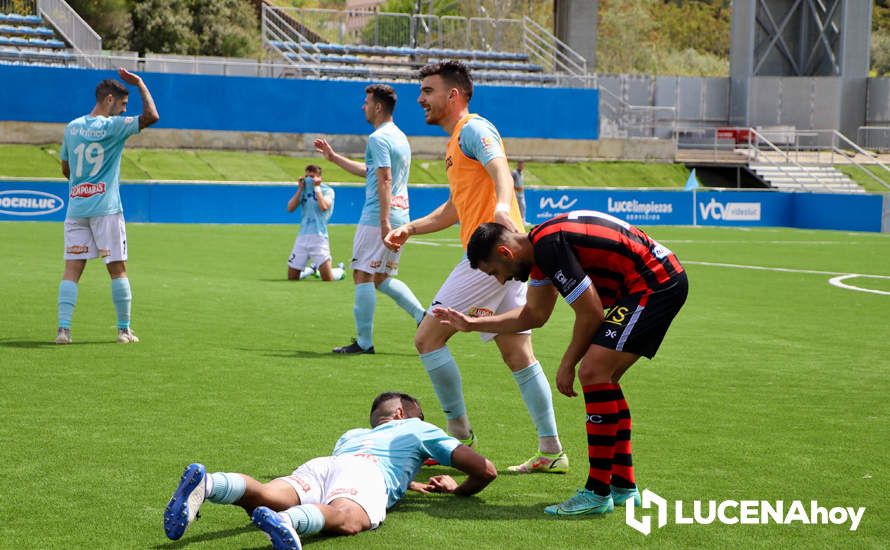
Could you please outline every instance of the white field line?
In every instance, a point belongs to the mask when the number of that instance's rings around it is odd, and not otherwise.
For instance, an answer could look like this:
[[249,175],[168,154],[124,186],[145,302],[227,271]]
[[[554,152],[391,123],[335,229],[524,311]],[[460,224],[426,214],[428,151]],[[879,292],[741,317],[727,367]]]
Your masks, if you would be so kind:
[[746,265],[723,263],[683,260],[683,264],[755,270],[791,273],[797,273],[821,275],[835,275],[828,282],[833,286],[844,289],[890,296],[890,291],[885,291],[858,287],[853,285],[844,283],[843,280],[859,277],[886,280],[890,280],[890,276],[882,275],[849,273],[788,268],[773,267]]
[[[848,279],[855,278],[868,278],[886,280],[890,280],[890,276],[882,275],[849,273],[832,271],[807,270],[802,269],[760,266],[698,261],[682,260],[683,264],[730,268],[791,273],[797,273],[834,276],[828,282],[833,286],[843,289],[890,296],[890,291],[863,288],[842,282]],[[412,239],[408,242],[428,246],[462,247],[459,242],[432,241]],[[816,244],[815,242],[799,241],[773,241],[772,244]],[[824,241],[820,244],[850,244],[849,242],[833,241]],[[709,242],[707,241],[661,241],[664,242]],[[750,241],[735,241],[733,242],[750,244]],[[716,243],[723,243],[729,241],[712,241]]]
[[772,244],[781,245],[785,244],[794,245],[821,245],[838,244],[842,245],[861,244],[860,242],[850,241],[814,241],[776,240],[762,241],[740,240],[710,240],[688,239],[658,239],[659,242],[666,244],[674,244],[678,243],[683,244]]

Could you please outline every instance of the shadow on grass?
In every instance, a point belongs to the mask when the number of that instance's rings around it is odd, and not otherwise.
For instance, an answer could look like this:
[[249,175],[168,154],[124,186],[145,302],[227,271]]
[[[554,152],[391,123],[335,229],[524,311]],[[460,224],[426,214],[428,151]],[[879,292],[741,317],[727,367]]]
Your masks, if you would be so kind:
[[[21,349],[58,348],[64,347],[51,341],[37,340],[0,340],[0,347],[5,347]],[[97,345],[116,344],[116,342],[108,340],[102,341],[75,341],[67,346],[93,345]]]
[[[154,546],[155,549],[169,549],[184,548],[194,543],[201,543],[214,540],[237,536],[250,532],[262,533],[257,528],[248,523],[239,527],[200,534],[193,536],[187,536],[177,541],[171,541]],[[268,548],[268,545],[264,545],[263,548]]]
[[[412,497],[402,500],[393,510],[393,518],[397,517],[399,512],[419,512],[434,517],[443,519],[476,521],[481,520],[515,520],[519,519],[538,520],[555,518],[544,513],[544,508],[556,503],[552,501],[518,504],[500,503],[476,497],[472,497],[456,499],[429,497]],[[582,519],[588,521],[606,516],[601,516],[580,516],[571,519]],[[560,517],[559,521],[564,521],[566,517]]]
[[[344,361],[349,361],[348,357],[358,357],[367,358],[365,354],[348,355],[342,354],[336,354],[330,351],[301,350],[263,349],[235,348],[241,351],[255,353],[259,353],[265,357],[269,357],[293,359],[309,359],[332,358],[337,357]],[[388,357],[398,356],[405,357],[416,358],[417,354],[405,353],[376,353],[373,355]]]

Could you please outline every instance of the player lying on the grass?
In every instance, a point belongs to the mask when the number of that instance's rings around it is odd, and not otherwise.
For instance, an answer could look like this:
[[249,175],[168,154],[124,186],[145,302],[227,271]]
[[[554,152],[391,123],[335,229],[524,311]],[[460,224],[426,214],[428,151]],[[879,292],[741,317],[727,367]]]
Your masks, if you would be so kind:
[[[178,540],[194,520],[204,501],[241,506],[252,517],[252,522],[269,536],[276,549],[300,549],[300,536],[324,531],[333,534],[350,535],[377,527],[385,519],[387,510],[400,500],[408,489],[423,493],[437,492],[466,496],[479,492],[498,476],[494,464],[432,424],[426,423],[419,402],[411,396],[395,392],[379,394],[373,401],[370,416],[371,429],[359,428],[347,431],[338,439],[331,456],[316,458],[302,465],[289,476],[262,483],[244,474],[232,473],[207,473],[202,464],[189,464],[164,512],[164,528],[169,539]],[[469,475],[460,485],[448,475],[433,476],[425,483],[412,481],[424,460],[431,457],[445,465],[450,465]]]
[[111,278],[111,293],[118,320],[118,343],[139,342],[130,328],[132,295],[126,268],[127,252],[126,231],[119,189],[120,161],[126,139],[159,120],[159,115],[149,90],[140,77],[122,68],[117,73],[123,81],[139,88],[143,111],[138,117],[122,116],[128,104],[129,90],[117,80],[107,79],[100,82],[95,89],[95,105],[89,114],[74,119],[66,126],[60,151],[61,169],[69,184],[69,200],[64,225],[65,267],[58,293],[58,321],[55,343],[71,344],[71,320],[77,300],[79,282],[88,259],[102,257]]
[[565,502],[544,508],[548,514],[567,515],[604,513],[632,498],[639,503],[631,459],[631,423],[629,410],[618,380],[642,356],[653,358],[671,323],[686,300],[688,286],[685,271],[675,255],[639,229],[617,218],[595,211],[577,211],[557,216],[533,228],[528,234],[511,231],[495,222],[481,225],[472,235],[466,252],[471,266],[497,278],[502,284],[510,280],[530,281],[526,304],[503,314],[475,319],[449,308],[434,309],[435,317],[461,331],[512,332],[541,326],[550,318],[558,291],[576,312],[571,341],[561,361],[556,379],[559,392],[574,398],[575,367],[580,362],[579,376],[586,405],[589,470],[586,485]]
[[332,269],[332,262],[327,224],[333,212],[335,195],[333,188],[322,182],[322,168],[315,165],[308,165],[305,170],[304,177],[300,179],[297,190],[287,203],[287,212],[293,212],[300,206],[301,212],[300,229],[294,243],[291,255],[288,260],[288,280],[304,279],[314,274],[319,274],[322,280],[327,281],[343,280],[345,274],[342,264]]

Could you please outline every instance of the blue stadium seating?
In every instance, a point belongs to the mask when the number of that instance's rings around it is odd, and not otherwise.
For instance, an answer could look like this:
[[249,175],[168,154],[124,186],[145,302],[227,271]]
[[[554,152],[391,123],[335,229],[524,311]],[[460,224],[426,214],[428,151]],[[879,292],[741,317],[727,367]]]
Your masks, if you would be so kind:
[[60,64],[66,65],[74,62],[74,56],[70,51],[66,51],[67,45],[61,40],[57,38],[53,29],[45,26],[42,17],[35,15],[5,14],[0,12],[0,62],[5,63],[47,65],[54,66]]

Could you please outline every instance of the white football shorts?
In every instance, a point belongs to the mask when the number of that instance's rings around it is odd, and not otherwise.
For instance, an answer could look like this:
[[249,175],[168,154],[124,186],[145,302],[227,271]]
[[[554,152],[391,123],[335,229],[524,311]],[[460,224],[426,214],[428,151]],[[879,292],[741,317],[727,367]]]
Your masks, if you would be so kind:
[[392,276],[397,276],[400,252],[394,252],[386,247],[381,236],[379,227],[358,224],[354,238],[352,260],[350,265],[351,269],[373,274],[378,273],[385,273]]
[[[498,279],[479,270],[472,269],[468,259],[463,258],[452,271],[437,293],[428,311],[436,307],[448,307],[472,317],[482,317],[503,313],[524,305],[526,301],[526,283],[512,280],[501,286]],[[485,342],[492,340],[497,334],[480,332],[480,338]],[[518,334],[531,334],[529,329]]]
[[116,261],[127,261],[127,250],[126,231],[123,213],[118,213],[88,218],[67,218],[64,223],[64,260],[85,260],[102,257],[106,264]]
[[293,487],[300,499],[301,504],[329,504],[338,498],[346,498],[359,504],[368,515],[372,529],[377,528],[385,519],[388,496],[384,477],[373,456],[342,455],[315,458],[301,465],[289,476],[280,478]]
[[298,235],[295,240],[291,254],[288,260],[288,267],[298,270],[302,270],[310,261],[318,266],[331,259],[329,239],[323,235],[311,234],[309,235]]

